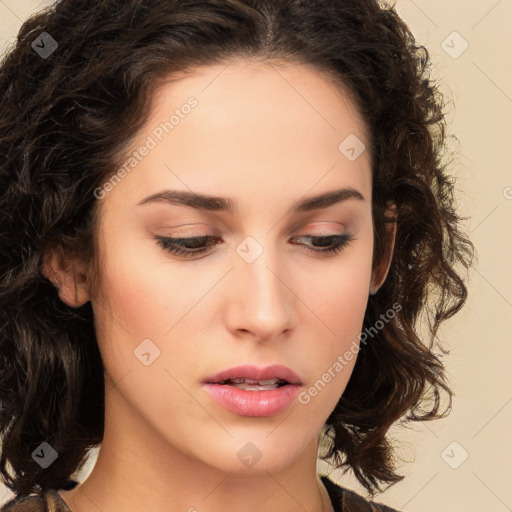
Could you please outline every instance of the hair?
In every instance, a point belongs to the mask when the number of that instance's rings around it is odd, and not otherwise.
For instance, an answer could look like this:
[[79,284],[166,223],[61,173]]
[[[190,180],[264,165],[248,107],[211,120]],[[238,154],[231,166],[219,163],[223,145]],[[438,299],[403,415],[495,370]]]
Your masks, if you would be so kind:
[[[427,49],[419,44],[392,5],[366,0],[62,0],[25,20],[13,45],[3,55],[0,71],[0,390],[1,477],[5,485],[19,495],[62,487],[69,476],[83,468],[90,450],[102,443],[104,423],[104,370],[96,339],[91,302],[74,309],[64,303],[41,267],[49,250],[75,255],[92,264],[97,264],[99,202],[93,192],[119,169],[130,141],[146,122],[155,90],[173,75],[204,66],[229,62],[236,57],[309,65],[347,88],[368,128],[372,167],[372,216],[374,227],[374,266],[389,252],[386,223],[396,222],[396,241],[388,276],[377,293],[369,297],[362,327],[374,333],[368,343],[361,343],[354,370],[343,394],[325,424],[330,444],[324,459],[354,474],[371,495],[400,480],[388,431],[394,423],[442,418],[451,410],[452,394],[441,358],[433,346],[439,325],[460,310],[468,295],[458,267],[470,268],[475,248],[462,230],[453,195],[455,182],[448,173],[445,101],[430,73],[432,66]],[[39,467],[31,454],[45,440],[59,455],[48,468]],[[30,45],[44,31],[59,43],[52,54],[43,59]],[[429,340],[422,340],[418,326],[421,317],[428,326]],[[386,216],[388,202],[396,203],[396,217]],[[394,307],[395,314],[382,323],[382,315]],[[448,396],[448,405],[441,407],[443,395]],[[99,282],[99,267],[93,279]]]

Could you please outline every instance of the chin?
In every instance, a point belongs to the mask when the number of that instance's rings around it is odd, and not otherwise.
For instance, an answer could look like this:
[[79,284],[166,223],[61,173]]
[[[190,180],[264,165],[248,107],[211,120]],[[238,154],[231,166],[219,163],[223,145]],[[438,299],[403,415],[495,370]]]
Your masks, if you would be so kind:
[[[205,462],[223,471],[243,475],[250,475],[263,474],[269,472],[279,472],[291,465],[300,455],[308,443],[289,433],[285,439],[277,434],[277,430],[269,435],[272,429],[265,429],[257,435],[242,435],[236,436],[225,443],[215,443],[216,449],[209,452],[208,458]],[[314,432],[311,437],[316,441]],[[201,458],[205,458],[203,453]]]

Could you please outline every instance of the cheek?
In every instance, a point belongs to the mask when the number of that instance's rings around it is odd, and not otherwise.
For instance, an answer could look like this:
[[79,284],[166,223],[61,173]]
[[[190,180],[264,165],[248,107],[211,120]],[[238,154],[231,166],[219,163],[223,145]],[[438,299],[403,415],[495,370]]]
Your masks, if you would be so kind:
[[165,251],[158,246],[156,241],[136,238],[132,236],[132,243],[124,243],[120,240],[114,240],[109,246],[109,257],[107,261],[101,286],[103,294],[101,302],[113,313],[121,326],[125,328],[125,335],[131,336],[134,340],[140,337],[161,337],[184,311],[186,307],[200,291],[196,292],[188,272],[177,269],[171,269]]
[[307,299],[307,303],[313,305],[313,310],[316,315],[339,336],[353,335],[354,331],[361,328],[364,315],[368,300],[371,277],[371,245],[364,250],[358,250],[341,256],[336,262],[331,264],[328,271],[315,274],[314,278],[301,279],[301,296]]
[[97,338],[106,369],[115,377],[124,374],[129,369],[136,368],[142,365],[133,352],[143,340],[150,339],[158,346],[162,333],[170,328],[173,320],[169,314],[174,305],[170,301],[173,294],[169,292],[178,284],[162,281],[162,277],[167,275],[160,270],[160,266],[149,264],[147,254],[143,254],[141,248],[132,247],[127,244],[121,245],[118,241],[112,240],[108,248],[108,257],[104,268],[99,296],[92,304],[94,312]]
[[311,344],[308,348],[314,370],[312,374],[311,386],[302,397],[302,403],[311,403],[323,408],[329,413],[335,405],[345,389],[356,362],[359,350],[359,336],[361,332],[368,300],[371,277],[372,249],[371,239],[369,235],[350,251],[340,256],[331,266],[329,271],[316,274],[314,278],[302,279],[302,297],[307,297],[306,304],[312,304],[313,315],[309,328]]
[[169,361],[184,357],[190,357],[192,342],[187,344],[176,343],[178,334],[185,332],[191,339],[198,329],[197,321],[190,313],[205,294],[215,283],[216,275],[212,275],[207,279],[190,279],[190,267],[173,265],[165,251],[157,246],[156,242],[146,239],[128,243],[120,236],[117,240],[113,234],[110,240],[98,300],[93,303],[97,337],[105,367],[114,380],[120,378],[127,372],[140,369],[143,364],[137,355],[148,351],[157,355],[150,367],[169,366]]

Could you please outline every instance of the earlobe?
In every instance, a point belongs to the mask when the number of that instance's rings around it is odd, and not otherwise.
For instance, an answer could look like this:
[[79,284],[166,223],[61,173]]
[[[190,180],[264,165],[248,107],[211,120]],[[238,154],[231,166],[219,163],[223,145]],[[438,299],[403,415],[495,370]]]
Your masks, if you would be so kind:
[[387,250],[379,265],[378,265],[373,269],[370,290],[370,295],[375,295],[386,279],[390,269],[391,263],[393,257],[396,235],[397,226],[396,217],[397,208],[395,203],[392,203],[386,213],[386,217],[395,221],[391,222],[386,222],[386,246]]
[[67,258],[62,250],[58,250],[50,256],[46,253],[44,258],[41,271],[54,285],[58,290],[59,296],[64,303],[71,307],[79,307],[86,303],[90,298],[87,288],[86,269],[84,265],[76,260]]

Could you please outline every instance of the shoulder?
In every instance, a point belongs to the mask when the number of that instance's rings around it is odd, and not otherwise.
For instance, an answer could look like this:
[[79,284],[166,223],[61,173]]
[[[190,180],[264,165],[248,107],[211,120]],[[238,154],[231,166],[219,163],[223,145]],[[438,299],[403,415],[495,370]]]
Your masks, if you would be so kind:
[[48,508],[47,505],[47,501],[44,495],[31,495],[29,496],[23,496],[15,497],[5,504],[0,508],[0,512],[47,512]]
[[60,496],[56,490],[51,489],[42,494],[34,495],[21,495],[12,499],[0,508],[0,512],[70,512],[70,510]]
[[355,492],[344,488],[335,483],[326,476],[322,476],[321,479],[330,497],[335,510],[335,512],[400,512],[397,510],[380,503],[367,500]]

